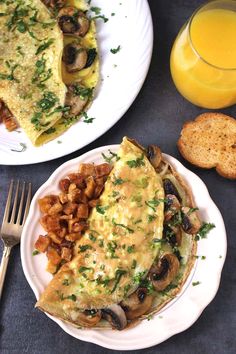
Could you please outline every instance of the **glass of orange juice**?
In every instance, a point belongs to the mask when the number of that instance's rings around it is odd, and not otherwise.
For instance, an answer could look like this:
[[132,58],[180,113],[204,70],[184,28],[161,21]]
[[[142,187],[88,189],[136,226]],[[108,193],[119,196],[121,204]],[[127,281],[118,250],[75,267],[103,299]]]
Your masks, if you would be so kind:
[[175,84],[180,93],[188,100],[194,104],[202,107],[214,109],[226,107],[236,103],[236,0],[217,0],[209,2],[197,9],[188,22],[183,26],[174,43],[171,54],[170,63],[172,77]]

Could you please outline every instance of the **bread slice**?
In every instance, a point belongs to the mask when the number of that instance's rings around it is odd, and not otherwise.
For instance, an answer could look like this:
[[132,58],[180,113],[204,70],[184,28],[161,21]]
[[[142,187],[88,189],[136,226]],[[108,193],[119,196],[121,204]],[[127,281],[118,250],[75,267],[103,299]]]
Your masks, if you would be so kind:
[[206,168],[206,169],[215,167],[217,172],[224,177],[231,179],[236,179],[236,120],[229,116],[219,113],[205,113],[200,115],[193,121],[186,122],[184,125],[179,139],[177,145],[182,156],[191,163],[199,167]]

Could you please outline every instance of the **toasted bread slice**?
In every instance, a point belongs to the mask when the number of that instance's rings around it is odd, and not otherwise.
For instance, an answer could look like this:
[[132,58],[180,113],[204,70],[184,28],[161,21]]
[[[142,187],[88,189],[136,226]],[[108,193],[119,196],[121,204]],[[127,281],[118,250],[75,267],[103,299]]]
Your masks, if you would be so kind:
[[224,177],[231,179],[236,179],[236,120],[229,116],[219,113],[206,113],[200,115],[193,121],[186,122],[184,125],[179,139],[177,145],[182,156],[191,163],[199,167],[206,168],[206,169],[215,167],[217,172]]

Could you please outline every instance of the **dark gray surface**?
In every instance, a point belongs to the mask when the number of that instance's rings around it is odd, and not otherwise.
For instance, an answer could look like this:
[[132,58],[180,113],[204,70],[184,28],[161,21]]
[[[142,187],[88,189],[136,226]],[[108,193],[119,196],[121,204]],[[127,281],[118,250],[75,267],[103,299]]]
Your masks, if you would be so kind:
[[[188,168],[199,175],[206,184],[213,199],[218,206],[223,215],[228,235],[228,253],[219,290],[215,298],[194,325],[186,331],[173,337],[160,345],[141,351],[145,353],[160,353],[164,354],[179,353],[185,354],[194,353],[208,354],[215,353],[224,354],[236,353],[236,308],[235,304],[236,294],[236,239],[235,235],[236,225],[235,217],[236,203],[236,195],[235,182],[224,179],[218,175],[214,170],[206,171],[194,168],[181,158],[176,147],[176,142],[183,122],[194,117],[205,110],[196,107],[184,100],[177,92],[171,80],[169,68],[169,56],[172,43],[180,27],[202,1],[170,0],[149,0],[153,17],[155,37],[153,58],[148,76],[143,88],[135,102],[122,119],[107,133],[85,148],[63,158],[49,162],[36,165],[11,167],[0,166],[0,218],[1,221],[6,197],[6,189],[10,178],[19,178],[32,181],[34,193],[44,183],[53,171],[64,162],[85,152],[96,147],[108,144],[119,143],[125,134],[137,139],[142,145],[153,143],[160,145],[163,151],[176,157]],[[8,270],[0,311],[0,350],[2,354],[15,353],[108,353],[112,351],[74,339],[61,330],[59,326],[34,308],[35,297],[24,276],[20,260],[19,247],[16,247],[13,251]],[[222,111],[236,117],[236,106]]]

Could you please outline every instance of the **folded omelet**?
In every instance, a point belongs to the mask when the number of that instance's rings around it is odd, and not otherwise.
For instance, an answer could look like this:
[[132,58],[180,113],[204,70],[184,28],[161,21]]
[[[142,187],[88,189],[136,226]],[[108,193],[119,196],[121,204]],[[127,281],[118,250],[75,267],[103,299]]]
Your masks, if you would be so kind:
[[[40,0],[14,0],[0,1],[0,98],[6,105],[30,139],[33,144],[37,146],[55,138],[62,133],[78,120],[82,112],[86,110],[93,97],[93,90],[98,80],[98,69],[97,46],[95,35],[95,23],[86,17],[88,6],[84,0],[55,2],[60,8],[47,8],[44,3],[54,3]],[[80,66],[70,68],[78,54],[81,58]],[[80,107],[74,108],[76,95],[80,102]],[[83,32],[77,30],[83,26],[87,29]],[[67,56],[65,56],[65,46],[67,51]],[[75,50],[80,47],[80,53]],[[67,27],[63,25],[66,21]]]
[[155,313],[179,291],[193,266],[196,243],[194,233],[198,232],[199,222],[194,209],[191,194],[180,177],[176,173],[162,158],[159,148],[151,146],[147,151],[131,140],[124,138],[119,150],[117,159],[107,180],[98,205],[92,210],[88,220],[89,228],[74,247],[74,258],[62,266],[41,295],[36,305],[40,309],[63,320],[81,326],[102,328],[109,323],[100,319],[109,320],[113,328],[122,329],[127,326],[127,321],[131,323],[146,317],[149,313]]

